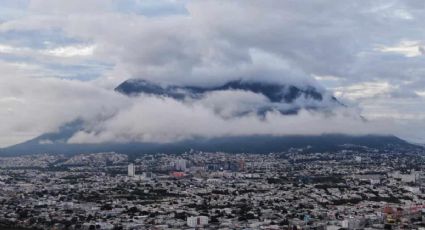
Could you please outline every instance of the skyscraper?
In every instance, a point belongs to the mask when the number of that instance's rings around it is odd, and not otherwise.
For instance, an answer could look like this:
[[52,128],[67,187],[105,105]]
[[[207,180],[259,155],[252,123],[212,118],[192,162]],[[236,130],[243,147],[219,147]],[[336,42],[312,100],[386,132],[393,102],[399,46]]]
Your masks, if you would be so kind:
[[185,171],[186,169],[186,160],[184,159],[179,159],[175,162],[174,166],[175,164],[175,170],[180,171]]
[[128,165],[128,176],[130,177],[134,177],[135,175],[135,167],[133,163],[132,163]]

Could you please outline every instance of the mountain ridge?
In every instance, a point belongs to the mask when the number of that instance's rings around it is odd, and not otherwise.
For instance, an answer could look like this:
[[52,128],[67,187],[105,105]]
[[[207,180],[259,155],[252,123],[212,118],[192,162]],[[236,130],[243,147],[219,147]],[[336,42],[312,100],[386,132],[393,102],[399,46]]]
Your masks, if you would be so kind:
[[393,146],[398,148],[409,149],[419,148],[420,147],[409,143],[393,135],[367,135],[357,136],[341,134],[301,135],[289,135],[281,136],[263,135],[233,136],[210,138],[204,138],[200,137],[177,142],[167,143],[134,142],[124,143],[84,144],[70,144],[66,142],[63,136],[56,134],[57,140],[44,141],[47,136],[55,136],[55,134],[46,134],[26,142],[5,148],[0,149],[0,155],[6,156],[36,154],[43,153],[66,154],[71,155],[81,153],[109,152],[111,151],[131,155],[159,153],[182,153],[192,149],[201,151],[220,152],[243,153],[252,153],[263,154],[273,152],[283,152],[293,148],[303,148],[310,146],[310,151],[332,151],[345,148],[344,145],[353,145],[379,149]]
[[[162,86],[146,80],[140,79],[130,79],[123,82],[113,90],[128,96],[137,96],[141,94],[169,97],[178,100],[183,100],[188,98],[195,99],[200,99],[208,93],[223,91],[240,90],[262,95],[268,99],[269,103],[257,109],[256,113],[262,115],[269,111],[278,111],[284,115],[296,115],[301,109],[312,110],[323,110],[344,105],[333,96],[312,86],[308,85],[302,87],[289,84],[281,84],[268,82],[235,80],[227,82],[217,86],[208,87],[190,86],[182,86],[174,85]],[[296,100],[304,100],[301,105],[295,105]],[[282,108],[282,105],[292,105],[292,108]]]
[[[84,129],[84,120],[76,120],[61,126],[57,132],[47,133],[19,144],[0,149],[0,155],[18,155],[42,153],[74,154],[81,153],[106,152],[112,151],[129,154],[138,154],[162,152],[167,153],[179,153],[193,149],[204,151],[243,152],[258,153],[279,152],[286,151],[291,148],[303,148],[311,145],[311,150],[322,151],[329,151],[337,149],[346,144],[380,148],[388,146],[398,146],[404,148],[414,148],[418,147],[392,135],[357,135],[333,134],[311,135],[285,135],[281,136],[265,135],[226,136],[213,138],[197,137],[185,140],[168,143],[135,142],[123,143],[79,144],[68,143],[69,139],[76,133]],[[243,90],[262,94],[272,103],[292,103],[299,98],[303,97],[320,102],[326,99],[339,106],[345,106],[334,97],[326,94],[308,85],[302,89],[295,86],[260,82],[244,82],[240,80],[232,81],[218,86],[210,87],[182,86],[163,86],[143,80],[131,79],[122,83],[114,89],[116,91],[129,96],[139,95],[143,93],[169,97],[179,100],[183,100],[187,97],[194,99],[199,99],[209,92],[228,90]],[[272,107],[261,107],[257,113],[265,113],[276,108]],[[280,111],[283,115],[296,114],[301,107],[290,111]],[[310,109],[307,105],[304,109]]]

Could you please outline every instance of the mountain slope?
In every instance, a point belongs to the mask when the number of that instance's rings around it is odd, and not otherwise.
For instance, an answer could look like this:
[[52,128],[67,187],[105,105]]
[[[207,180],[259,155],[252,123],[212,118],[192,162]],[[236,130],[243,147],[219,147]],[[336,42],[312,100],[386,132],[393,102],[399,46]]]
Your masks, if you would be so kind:
[[[332,151],[340,149],[344,149],[343,145],[355,145],[381,149],[388,147],[407,150],[419,147],[393,136],[380,136],[376,135],[358,136],[353,136],[336,134],[332,134],[312,136],[297,136],[299,135],[285,136],[255,135],[249,136],[239,136],[212,138],[199,138],[171,143],[115,143],[93,144],[70,144],[66,143],[67,136],[79,129],[79,122],[74,123],[66,126],[57,133],[46,134],[29,141],[2,149],[0,149],[0,155],[18,155],[44,153],[71,154],[115,151],[115,152],[133,155],[152,153],[181,153],[191,149],[214,152],[218,151],[238,153],[242,152],[257,153],[281,152],[286,151],[291,148],[304,148],[310,145],[310,151]],[[48,142],[46,138],[50,138]]]
[[[162,152],[167,153],[181,153],[190,149],[206,151],[244,152],[257,153],[282,152],[292,148],[303,148],[311,145],[310,151],[331,151],[343,148],[342,145],[356,145],[379,148],[393,147],[403,149],[417,148],[417,146],[408,143],[394,136],[381,136],[377,135],[355,136],[336,134],[300,136],[294,135],[280,136],[262,135],[240,136],[227,136],[215,138],[198,138],[170,143],[113,143],[91,144],[69,144],[68,140],[76,133],[84,129],[84,121],[78,120],[61,127],[57,132],[44,134],[38,137],[20,144],[0,149],[0,155],[32,154],[43,153],[71,154],[97,152],[108,152],[112,151],[129,154],[138,154]],[[263,95],[270,102],[257,108],[258,115],[274,109],[284,114],[295,114],[301,109],[308,109],[323,110],[330,109],[334,106],[344,106],[333,97],[327,93],[309,86],[303,87],[257,82],[233,81],[219,86],[211,87],[177,86],[162,86],[142,80],[132,80],[124,81],[115,90],[126,95],[131,96],[146,94],[173,98],[177,100],[197,100],[203,98],[209,93],[232,90],[241,90]],[[280,104],[295,104],[290,110],[281,108]],[[300,99],[305,103],[296,103]]]

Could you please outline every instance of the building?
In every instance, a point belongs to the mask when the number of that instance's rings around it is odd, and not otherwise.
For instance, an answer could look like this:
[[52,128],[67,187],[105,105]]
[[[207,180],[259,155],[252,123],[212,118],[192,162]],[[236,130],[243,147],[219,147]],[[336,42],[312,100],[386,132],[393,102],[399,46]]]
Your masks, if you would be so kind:
[[174,165],[175,169],[175,170],[180,171],[185,171],[186,169],[186,160],[184,159],[180,159],[176,160]]
[[357,163],[361,163],[362,159],[360,156],[356,156],[355,159],[355,160]]
[[194,228],[199,227],[203,227],[207,225],[208,225],[208,217],[206,216],[198,216],[194,217],[188,217],[187,220],[187,225],[190,227]]
[[409,174],[402,174],[398,171],[395,172],[390,175],[394,178],[399,179],[403,182],[406,183],[413,183],[418,182],[416,181],[420,179],[420,177],[419,173],[413,171]]
[[414,173],[410,173],[412,174],[402,174],[400,175],[401,179],[402,182],[409,183],[415,183],[416,181],[417,175]]
[[128,165],[128,176],[130,177],[134,177],[135,175],[135,168],[134,163],[133,165],[132,163]]
[[240,159],[239,162],[239,171],[244,171],[245,167],[245,163],[244,159]]
[[419,194],[420,193],[420,189],[419,187],[405,186],[404,189],[410,192],[415,194]]
[[345,229],[364,229],[365,221],[363,219],[351,218],[347,218],[349,219],[345,219],[341,222],[341,226]]

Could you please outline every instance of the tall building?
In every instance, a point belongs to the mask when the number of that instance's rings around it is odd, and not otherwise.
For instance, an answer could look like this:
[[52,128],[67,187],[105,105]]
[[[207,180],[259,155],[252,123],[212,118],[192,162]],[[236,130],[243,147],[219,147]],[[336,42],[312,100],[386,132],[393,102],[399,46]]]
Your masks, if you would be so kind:
[[208,225],[208,217],[206,216],[198,216],[194,217],[188,217],[187,220],[187,224],[188,226],[193,228],[194,227],[198,228],[201,227]]
[[176,160],[176,161],[174,165],[175,166],[175,170],[180,171],[185,171],[186,169],[186,160],[184,159],[180,159]]
[[239,162],[239,171],[244,171],[245,169],[245,160],[244,159],[240,159]]
[[134,177],[135,175],[135,167],[133,163],[132,163],[128,165],[128,176],[130,177]]

